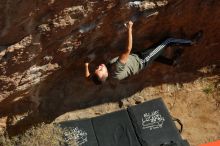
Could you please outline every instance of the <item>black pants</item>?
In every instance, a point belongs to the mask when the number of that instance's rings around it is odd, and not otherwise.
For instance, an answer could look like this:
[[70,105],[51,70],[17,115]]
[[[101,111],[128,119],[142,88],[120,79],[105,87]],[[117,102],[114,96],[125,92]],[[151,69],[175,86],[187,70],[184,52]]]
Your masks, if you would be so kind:
[[168,38],[155,48],[153,49],[149,49],[144,51],[140,53],[138,53],[138,54],[141,59],[141,61],[145,67],[147,66],[154,61],[155,61],[165,64],[169,65],[173,65],[174,60],[166,57],[162,55],[164,51],[164,49],[168,46],[173,44],[176,45],[191,45],[193,42],[190,40],[182,39]]

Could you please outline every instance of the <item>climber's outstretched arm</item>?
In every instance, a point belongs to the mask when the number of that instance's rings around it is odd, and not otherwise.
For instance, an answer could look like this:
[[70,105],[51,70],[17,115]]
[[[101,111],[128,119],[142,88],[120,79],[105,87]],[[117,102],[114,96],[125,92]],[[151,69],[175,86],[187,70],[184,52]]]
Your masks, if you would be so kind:
[[89,67],[89,63],[85,63],[85,78],[88,79],[90,75]]
[[124,64],[126,63],[129,55],[132,49],[132,30],[133,22],[131,21],[129,21],[127,25],[128,33],[128,41],[127,46],[120,56],[119,57],[119,61]]

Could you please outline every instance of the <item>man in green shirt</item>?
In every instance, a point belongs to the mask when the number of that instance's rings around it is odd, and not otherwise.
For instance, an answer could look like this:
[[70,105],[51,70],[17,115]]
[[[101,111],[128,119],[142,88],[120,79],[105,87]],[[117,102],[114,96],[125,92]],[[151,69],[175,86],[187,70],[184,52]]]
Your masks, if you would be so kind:
[[194,43],[190,40],[181,39],[169,38],[167,39],[158,46],[155,48],[146,50],[143,52],[134,54],[136,53],[131,54],[132,46],[132,30],[133,22],[129,21],[127,25],[128,33],[128,41],[127,46],[124,50],[118,57],[114,58],[111,61],[106,64],[100,64],[96,69],[93,74],[90,74],[89,68],[89,64],[87,61],[85,64],[85,77],[88,79],[92,79],[96,84],[100,84],[104,82],[109,78],[120,80],[124,79],[132,75],[136,74],[141,70],[148,66],[152,61],[156,60],[162,63],[168,64],[169,65],[173,65],[175,60],[174,58],[172,59],[166,58],[161,55],[164,51],[165,47],[171,44],[183,44],[190,45]]

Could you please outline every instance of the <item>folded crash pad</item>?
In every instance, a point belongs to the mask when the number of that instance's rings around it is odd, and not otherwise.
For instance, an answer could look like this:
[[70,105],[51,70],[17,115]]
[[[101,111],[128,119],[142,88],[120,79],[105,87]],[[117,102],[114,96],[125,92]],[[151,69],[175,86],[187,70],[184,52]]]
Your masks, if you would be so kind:
[[128,111],[131,119],[138,138],[142,146],[188,146],[188,145],[187,141],[183,141],[179,132],[166,107],[162,99],[158,97],[158,99],[153,100],[128,108]]
[[85,119],[83,120],[73,121],[69,121],[61,122],[60,125],[61,128],[64,129],[64,139],[66,143],[66,145],[73,145],[71,144],[74,140],[76,142],[77,146],[98,146],[98,145],[95,134],[93,128],[92,124],[91,119]]
[[92,120],[92,121],[98,142],[99,146],[141,146],[140,143],[139,143],[134,130],[130,119],[128,114],[127,110],[121,110],[123,111],[119,111],[104,115],[104,116],[97,117],[93,119]]

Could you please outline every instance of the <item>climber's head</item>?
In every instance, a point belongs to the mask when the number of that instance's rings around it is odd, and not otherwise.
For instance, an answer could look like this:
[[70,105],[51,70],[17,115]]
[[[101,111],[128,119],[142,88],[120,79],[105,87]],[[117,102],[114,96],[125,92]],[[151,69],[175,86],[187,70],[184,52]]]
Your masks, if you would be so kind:
[[104,82],[105,82],[108,77],[108,70],[105,64],[101,64],[98,66],[97,67],[94,73],[93,80],[96,84],[100,84]]

